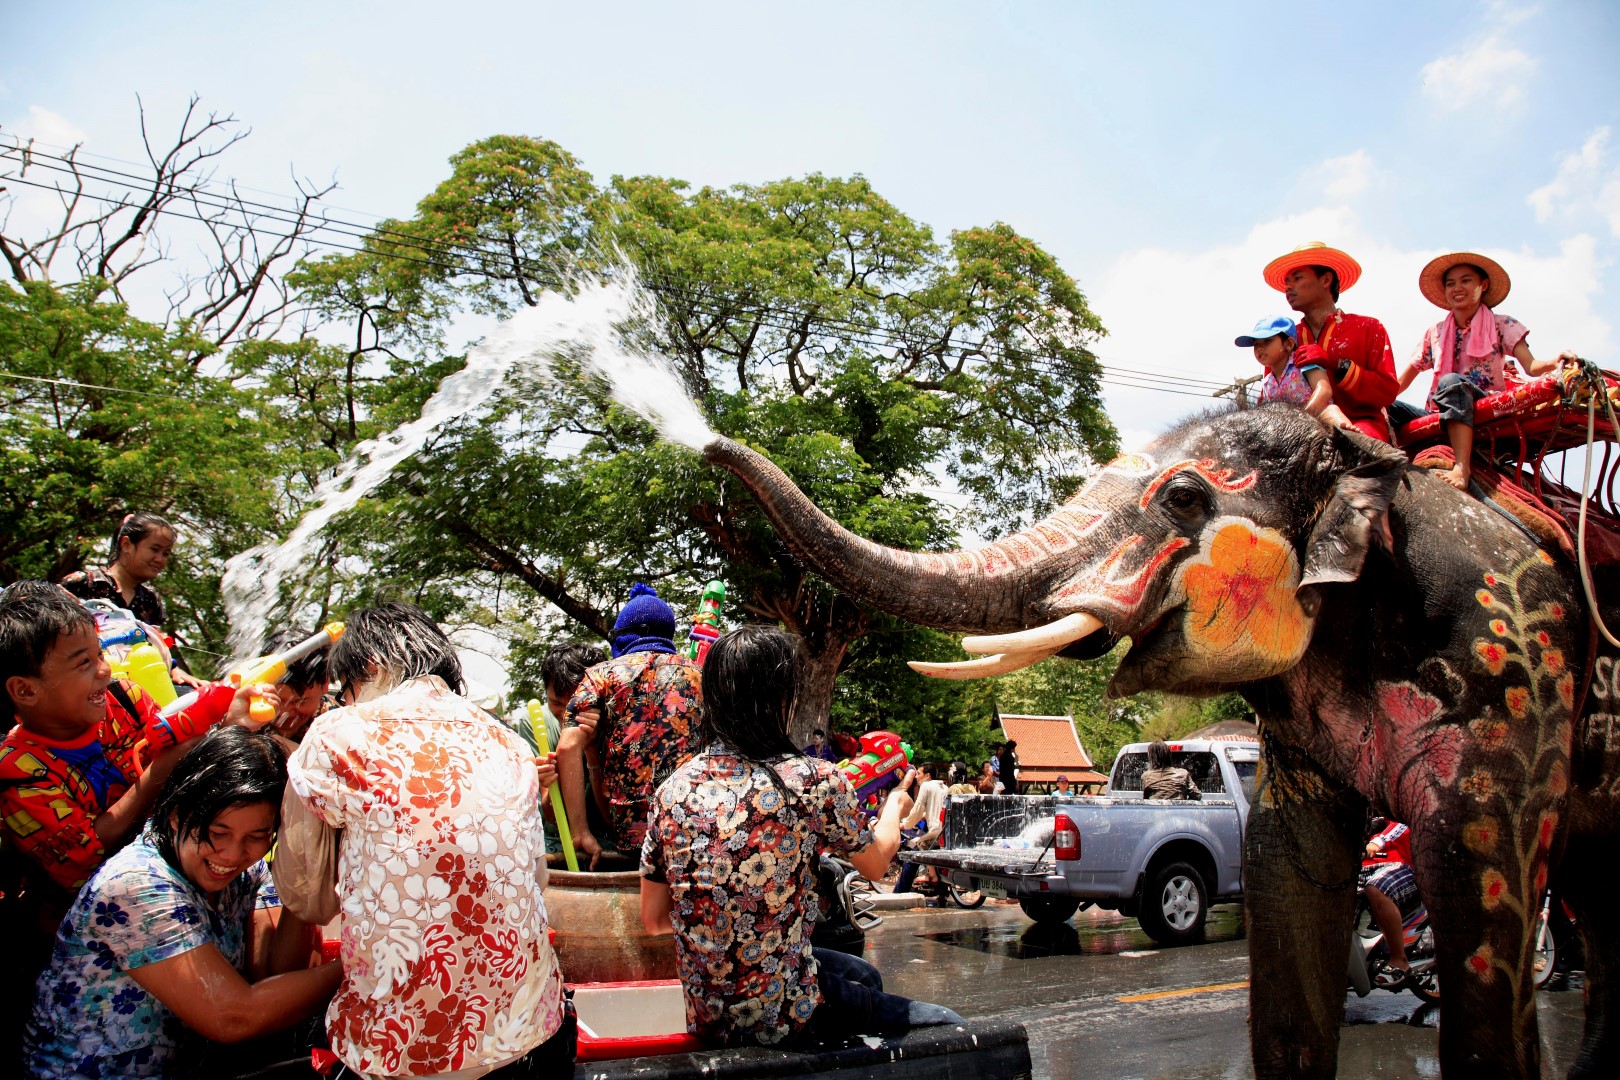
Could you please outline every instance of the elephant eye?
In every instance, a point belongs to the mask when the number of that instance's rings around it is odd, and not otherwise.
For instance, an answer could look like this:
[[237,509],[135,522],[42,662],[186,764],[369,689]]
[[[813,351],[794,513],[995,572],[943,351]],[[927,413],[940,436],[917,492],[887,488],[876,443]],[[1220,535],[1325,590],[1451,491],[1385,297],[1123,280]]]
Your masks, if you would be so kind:
[[1193,483],[1171,484],[1165,491],[1161,499],[1161,505],[1174,516],[1184,520],[1196,518],[1208,512],[1207,495],[1201,486]]

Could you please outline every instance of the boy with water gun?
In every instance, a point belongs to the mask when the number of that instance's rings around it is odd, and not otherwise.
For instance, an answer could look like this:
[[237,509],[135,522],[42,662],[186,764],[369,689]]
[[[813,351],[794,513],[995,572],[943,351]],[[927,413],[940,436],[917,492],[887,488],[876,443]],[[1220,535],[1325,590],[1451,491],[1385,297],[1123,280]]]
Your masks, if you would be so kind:
[[164,781],[190,741],[229,715],[245,723],[254,687],[213,684],[202,689],[190,707],[164,717],[152,697],[133,682],[112,680],[92,615],[73,597],[55,585],[23,581],[8,588],[0,599],[0,725],[13,725],[0,743],[0,810],[6,846],[26,856],[50,883],[27,874],[41,892],[56,892],[54,907],[63,907],[101,862],[139,830]]

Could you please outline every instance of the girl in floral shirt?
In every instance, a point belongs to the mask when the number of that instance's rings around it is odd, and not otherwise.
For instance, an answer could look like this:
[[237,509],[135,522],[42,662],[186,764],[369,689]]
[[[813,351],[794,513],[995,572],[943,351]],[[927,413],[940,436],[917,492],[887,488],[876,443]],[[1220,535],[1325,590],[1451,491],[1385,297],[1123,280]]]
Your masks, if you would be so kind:
[[1256,360],[1266,368],[1259,396],[1260,404],[1279,402],[1295,405],[1335,426],[1351,427],[1343,412],[1332,404],[1332,385],[1325,370],[1326,354],[1319,345],[1298,346],[1298,329],[1293,320],[1285,316],[1260,319],[1250,332],[1235,339],[1235,346],[1253,349]]
[[338,964],[307,968],[314,944],[311,928],[280,908],[263,856],[274,842],[286,769],[283,750],[271,734],[227,726],[213,730],[179,761],[155,804],[151,825],[142,837],[107,860],[85,886],[60,928],[50,964],[41,975],[23,1049],[27,1074],[36,1077],[154,1077],[206,1075],[211,1070],[195,1058],[203,1040],[237,1042],[274,1032],[315,1014],[338,985]]
[[831,763],[802,756],[787,735],[799,676],[797,641],[778,629],[754,626],[736,630],[717,641],[705,659],[703,717],[714,741],[657,788],[642,852],[642,915],[649,933],[674,933],[690,1032],[722,1044],[778,1044],[800,1034],[839,1038],[861,1033],[896,1034],[916,1024],[961,1022],[951,1010],[885,993],[877,970],[859,958],[810,946],[818,906],[813,892],[817,859],[822,850],[845,857],[869,879],[882,876],[899,845],[899,822],[910,800],[893,791],[874,825],[868,827],[847,779]]

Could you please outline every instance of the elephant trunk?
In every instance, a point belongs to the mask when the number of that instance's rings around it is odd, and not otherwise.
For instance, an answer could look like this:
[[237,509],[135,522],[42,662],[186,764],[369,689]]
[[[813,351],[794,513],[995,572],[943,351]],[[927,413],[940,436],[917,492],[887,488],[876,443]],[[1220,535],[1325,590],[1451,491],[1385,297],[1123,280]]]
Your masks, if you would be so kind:
[[1053,572],[1050,545],[1042,542],[1042,529],[1050,533],[1063,512],[1029,530],[978,549],[938,553],[914,553],[886,547],[855,535],[824,514],[768,459],[725,437],[718,437],[702,451],[706,460],[737,475],[751,492],[792,554],[848,595],[910,622],[946,631],[995,633],[1020,630],[1038,619],[1033,598],[1042,593],[1034,586]]

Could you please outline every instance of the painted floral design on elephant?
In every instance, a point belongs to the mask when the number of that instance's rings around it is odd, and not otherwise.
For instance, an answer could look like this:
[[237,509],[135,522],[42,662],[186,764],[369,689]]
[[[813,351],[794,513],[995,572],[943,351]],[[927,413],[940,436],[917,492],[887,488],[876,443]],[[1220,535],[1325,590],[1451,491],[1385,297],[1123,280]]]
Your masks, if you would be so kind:
[[[1479,877],[1481,905],[1488,912],[1508,915],[1518,923],[1525,949],[1547,876],[1547,858],[1557,833],[1562,803],[1569,786],[1567,761],[1571,748],[1575,686],[1566,653],[1568,610],[1563,602],[1544,599],[1559,586],[1552,556],[1540,550],[1508,572],[1486,571],[1473,598],[1488,617],[1483,632],[1473,643],[1473,653],[1486,674],[1503,679],[1500,702],[1489,703],[1468,725],[1483,753],[1460,786],[1472,796],[1481,813],[1463,826],[1463,844],[1487,862]],[[1516,995],[1515,1029],[1527,1032],[1534,1019],[1533,995],[1518,997],[1527,959],[1522,948],[1512,956],[1484,943],[1467,958],[1466,969],[1483,980],[1506,979]],[[1531,778],[1542,797],[1507,815],[1498,799],[1506,785],[1498,782],[1497,774]]]
[[1297,662],[1309,643],[1312,622],[1295,597],[1301,571],[1293,548],[1281,534],[1240,517],[1219,518],[1204,531],[1200,553],[1185,564],[1180,583],[1187,598],[1185,630],[1188,639],[1202,654],[1220,657],[1237,668],[1237,676],[1252,679],[1285,670]]

